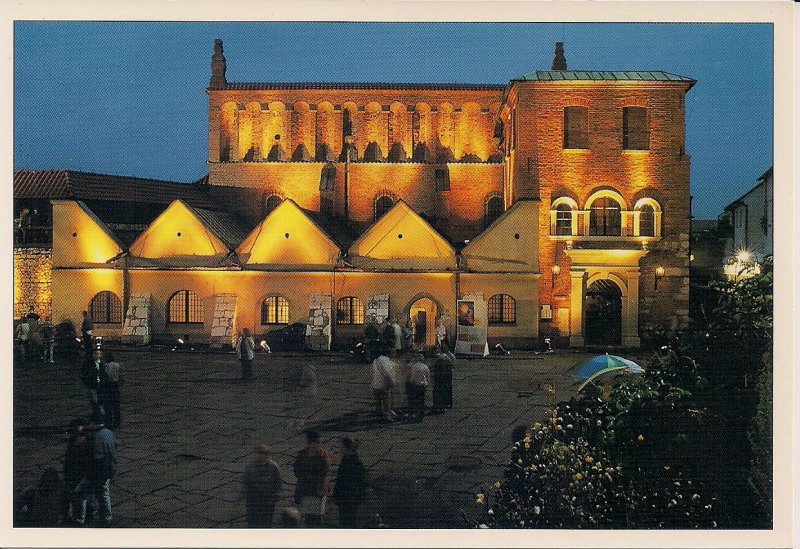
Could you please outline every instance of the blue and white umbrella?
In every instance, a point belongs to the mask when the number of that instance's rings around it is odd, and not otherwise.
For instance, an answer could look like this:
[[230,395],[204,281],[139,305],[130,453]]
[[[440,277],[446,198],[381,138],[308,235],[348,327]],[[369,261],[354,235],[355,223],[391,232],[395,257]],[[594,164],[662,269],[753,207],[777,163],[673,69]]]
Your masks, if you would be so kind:
[[626,371],[632,374],[640,374],[644,371],[640,365],[630,360],[614,355],[605,354],[594,357],[583,363],[573,377],[578,380],[584,380],[578,390],[580,390],[597,377],[613,372]]

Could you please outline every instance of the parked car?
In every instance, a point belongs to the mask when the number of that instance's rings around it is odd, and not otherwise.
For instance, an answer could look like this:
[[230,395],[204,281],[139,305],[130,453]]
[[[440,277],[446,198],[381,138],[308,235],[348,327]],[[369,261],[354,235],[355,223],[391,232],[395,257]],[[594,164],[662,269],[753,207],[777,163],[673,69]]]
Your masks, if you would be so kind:
[[299,350],[305,348],[305,343],[306,325],[303,323],[294,323],[271,331],[265,334],[264,339],[272,350]]

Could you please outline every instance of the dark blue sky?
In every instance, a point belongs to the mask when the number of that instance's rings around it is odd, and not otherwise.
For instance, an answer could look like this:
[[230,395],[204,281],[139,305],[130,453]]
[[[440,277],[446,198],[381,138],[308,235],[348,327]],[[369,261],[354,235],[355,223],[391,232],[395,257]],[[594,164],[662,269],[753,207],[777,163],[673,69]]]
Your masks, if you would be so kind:
[[692,189],[695,218],[715,217],[722,208],[756,184],[756,179],[773,163],[772,26],[767,24],[549,24],[231,23],[134,23],[16,22],[14,31],[14,169],[71,169],[185,181],[195,180],[206,173],[207,125],[206,96],[214,38],[224,39],[228,81],[353,81],[503,83],[530,71],[550,69],[554,42],[563,40],[570,70],[662,70],[697,79],[698,83],[687,95],[687,151],[692,157]]

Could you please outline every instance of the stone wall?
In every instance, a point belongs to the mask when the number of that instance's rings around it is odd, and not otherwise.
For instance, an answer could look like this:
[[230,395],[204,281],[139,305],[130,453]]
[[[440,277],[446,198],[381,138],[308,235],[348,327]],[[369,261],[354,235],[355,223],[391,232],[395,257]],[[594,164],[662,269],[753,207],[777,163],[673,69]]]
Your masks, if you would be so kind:
[[211,348],[219,348],[230,345],[231,347],[235,347],[237,335],[236,324],[236,314],[237,296],[234,294],[216,294],[214,301],[214,311],[211,331],[210,342]]
[[14,318],[20,318],[26,315],[31,304],[43,320],[51,315],[52,303],[51,295],[52,275],[52,250],[47,248],[28,247],[30,248],[14,248]]
[[331,346],[331,309],[332,299],[330,294],[311,294],[309,306],[309,319],[306,328],[306,346],[312,350],[330,350]]
[[126,343],[132,343],[142,345],[146,345],[150,343],[151,337],[150,319],[151,301],[151,294],[132,294],[129,298],[128,311],[127,309],[122,332],[122,341]]

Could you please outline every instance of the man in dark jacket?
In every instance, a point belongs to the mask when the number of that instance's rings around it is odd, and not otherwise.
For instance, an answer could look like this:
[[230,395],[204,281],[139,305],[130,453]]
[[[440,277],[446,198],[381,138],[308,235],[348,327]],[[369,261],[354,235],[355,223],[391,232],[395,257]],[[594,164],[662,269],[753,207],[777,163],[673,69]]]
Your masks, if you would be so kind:
[[270,459],[271,449],[265,444],[259,444],[255,449],[252,461],[244,471],[242,482],[246,506],[247,522],[248,528],[272,528],[273,519],[276,503],[280,497],[283,482],[277,465]]
[[92,340],[93,322],[87,311],[82,312],[83,317],[81,325],[82,339],[84,349],[87,356],[91,356],[93,344]]
[[307,446],[299,452],[293,468],[297,481],[295,500],[300,506],[300,510],[308,527],[321,527],[328,493],[328,475],[330,468],[330,461],[328,453],[321,445],[319,432],[313,431],[306,431]]
[[[110,488],[110,482],[115,477],[117,465],[116,442],[113,432],[101,424],[87,425],[88,429],[97,429],[92,438],[92,460],[89,474],[81,483],[78,489],[81,495],[92,495],[97,499],[100,508],[98,517],[101,526],[110,526],[112,519]],[[79,512],[74,521],[79,524],[85,524],[86,515],[85,505]]]
[[367,487],[367,472],[357,453],[358,442],[348,437],[343,437],[341,441],[342,449],[342,459],[338,469],[336,482],[333,493],[333,500],[339,510],[340,525],[345,528],[355,528],[359,510],[363,502]]
[[104,367],[101,359],[102,355],[101,351],[97,350],[88,356],[83,368],[81,378],[86,388],[89,401],[92,411],[92,421],[101,422],[104,420],[105,412],[100,396],[101,384],[105,376]]

